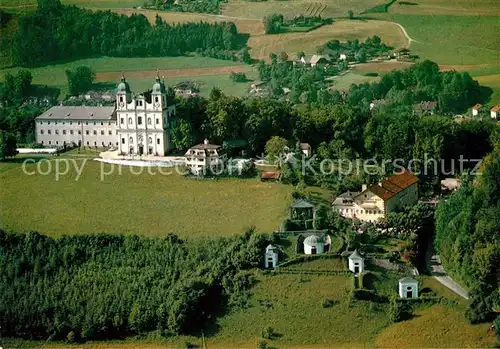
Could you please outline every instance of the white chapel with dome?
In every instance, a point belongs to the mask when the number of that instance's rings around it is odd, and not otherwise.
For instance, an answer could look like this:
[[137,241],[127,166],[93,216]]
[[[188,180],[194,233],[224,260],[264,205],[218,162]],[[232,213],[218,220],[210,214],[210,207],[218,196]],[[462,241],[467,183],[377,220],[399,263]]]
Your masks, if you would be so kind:
[[123,75],[117,87],[115,106],[54,106],[36,118],[36,137],[37,143],[47,146],[58,146],[73,145],[95,147],[109,147],[118,149],[119,154],[128,155],[143,155],[164,156],[172,149],[171,142],[171,129],[176,112],[173,98],[168,96],[164,82],[157,76],[151,89],[138,95],[133,96],[129,85]]

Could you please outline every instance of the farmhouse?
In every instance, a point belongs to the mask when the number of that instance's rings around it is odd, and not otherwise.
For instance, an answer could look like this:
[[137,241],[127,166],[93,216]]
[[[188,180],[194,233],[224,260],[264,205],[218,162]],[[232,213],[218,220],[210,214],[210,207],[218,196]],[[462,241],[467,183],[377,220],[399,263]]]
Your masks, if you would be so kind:
[[109,147],[117,147],[122,154],[145,154],[163,156],[170,150],[170,126],[175,115],[175,105],[167,97],[164,83],[157,77],[151,89],[138,96],[133,97],[129,86],[122,75],[121,81],[117,87],[116,100],[116,106],[109,107],[103,106],[96,107],[78,106],[54,106],[36,118],[36,140],[38,144],[61,146],[72,144],[80,146]]
[[207,172],[217,173],[224,169],[227,158],[225,151],[221,145],[210,144],[208,139],[205,139],[203,143],[191,147],[185,154],[186,159],[185,162],[186,166],[191,174],[198,175],[207,174]]
[[416,204],[418,200],[418,178],[409,172],[405,171],[400,173],[392,175],[376,184],[371,186],[363,185],[361,192],[347,192],[340,195],[333,201],[333,210],[345,217],[358,219],[364,221],[376,221],[381,218],[384,218],[388,214],[404,207]]
[[479,104],[477,104],[472,107],[472,115],[475,116],[476,116],[482,111],[483,105]]
[[491,118],[498,120],[500,119],[500,105],[496,105],[491,109],[490,114]]
[[310,64],[312,68],[318,65],[319,66],[324,66],[329,63],[328,59],[324,56],[320,55],[305,55],[307,56],[303,56],[300,60],[301,63],[306,64]]

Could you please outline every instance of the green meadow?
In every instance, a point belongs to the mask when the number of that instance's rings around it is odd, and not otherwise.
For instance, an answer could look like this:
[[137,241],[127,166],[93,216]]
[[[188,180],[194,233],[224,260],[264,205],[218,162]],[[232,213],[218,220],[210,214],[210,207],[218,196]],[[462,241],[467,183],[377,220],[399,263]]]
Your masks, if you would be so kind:
[[[93,234],[103,232],[115,234],[133,234],[160,236],[175,233],[184,238],[211,236],[224,236],[243,233],[245,229],[255,226],[261,232],[270,233],[277,229],[287,214],[292,187],[274,183],[263,183],[256,179],[191,180],[177,174],[174,169],[163,168],[161,174],[156,167],[149,174],[145,168],[141,174],[136,174],[142,169],[135,167],[122,167],[120,173],[116,165],[111,175],[112,166],[88,160],[84,165],[82,159],[77,159],[76,164],[83,169],[79,178],[73,164],[67,175],[55,178],[55,161],[49,162],[52,170],[48,175],[39,174],[29,175],[24,173],[22,164],[0,163],[0,227],[8,231],[25,232],[34,231],[53,236],[68,234]],[[49,163],[45,162],[40,165],[41,171],[49,173]],[[32,164],[25,167],[29,173],[37,170],[37,164]],[[60,163],[60,171],[65,172],[65,163]],[[170,175],[164,173],[172,171]]]

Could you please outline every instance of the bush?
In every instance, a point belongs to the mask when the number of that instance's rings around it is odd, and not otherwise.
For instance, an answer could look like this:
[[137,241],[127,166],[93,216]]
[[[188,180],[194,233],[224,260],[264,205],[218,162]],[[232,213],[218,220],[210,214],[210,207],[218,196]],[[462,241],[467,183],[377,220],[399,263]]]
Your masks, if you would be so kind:
[[262,342],[261,340],[258,344],[258,349],[267,349],[267,342],[262,340]]
[[465,314],[466,318],[471,324],[475,324],[484,322],[488,321],[489,316],[491,312],[491,310],[486,301],[482,295],[475,294],[477,295],[472,296],[467,310]]
[[495,333],[498,339],[500,340],[500,315],[498,315],[494,321],[493,324],[495,329]]
[[67,335],[66,340],[67,338],[67,341],[71,343],[75,342],[75,333],[72,331],[70,331]]
[[304,221],[304,226],[306,230],[313,229],[313,220],[311,219],[309,219]]
[[269,339],[273,339],[273,338],[275,335],[276,334],[273,328],[271,327],[267,327],[262,330],[262,338]]
[[387,301],[387,298],[379,295],[374,291],[372,290],[365,289],[359,288],[361,289],[355,289],[352,294],[353,298],[354,299],[358,300],[369,301],[377,303],[383,303]]
[[334,303],[332,300],[328,299],[324,299],[322,302],[322,306],[323,308],[327,308],[331,307]]
[[247,80],[246,74],[241,72],[239,73],[231,72],[230,77],[234,82],[246,82]]

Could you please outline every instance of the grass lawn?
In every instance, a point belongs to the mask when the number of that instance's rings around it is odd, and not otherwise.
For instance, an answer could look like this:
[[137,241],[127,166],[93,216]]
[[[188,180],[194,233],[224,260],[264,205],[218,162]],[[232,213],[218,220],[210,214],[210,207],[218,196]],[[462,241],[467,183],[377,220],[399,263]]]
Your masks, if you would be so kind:
[[480,84],[492,88],[493,92],[493,95],[491,96],[490,103],[491,105],[500,104],[500,74],[495,74],[491,75],[488,75],[473,77],[478,80]]
[[[252,291],[252,307],[228,315],[219,321],[220,330],[214,338],[209,338],[208,343],[209,347],[231,346],[246,343],[252,343],[247,347],[254,347],[258,341],[263,328],[270,326],[278,333],[280,337],[268,342],[270,347],[285,348],[295,345],[302,346],[316,344],[323,347],[362,347],[366,343],[370,343],[381,329],[387,325],[385,306],[372,305],[367,302],[351,302],[349,307],[348,292],[352,287],[352,278],[339,276],[259,275],[258,281]],[[323,308],[322,303],[326,298],[336,302],[331,308]]]
[[451,64],[462,65],[492,63],[498,63],[500,59],[500,18],[493,16],[476,16],[430,15],[383,14],[378,17],[394,21],[404,26],[410,37],[419,42],[412,42],[410,47],[412,54],[418,55],[424,59],[429,59],[441,64]]
[[346,266],[343,260],[339,257],[340,258],[318,258],[300,263],[296,264],[292,264],[283,268],[291,268],[297,270],[303,270],[326,271],[335,271],[346,270]]
[[414,311],[414,318],[410,320],[394,324],[383,330],[377,337],[375,341],[377,347],[384,348],[489,348],[493,347],[495,340],[493,332],[488,333],[488,328],[491,324],[474,325],[470,325],[465,318],[463,313],[464,311],[463,307],[448,307],[444,305],[435,305],[429,308],[422,308]]
[[[101,164],[89,160],[84,167],[81,176],[77,182],[74,168],[56,182],[54,172],[49,175],[24,175],[21,165],[0,164],[0,218],[0,226],[4,229],[19,232],[36,231],[53,236],[106,232],[127,234],[132,233],[154,236],[161,236],[174,232],[185,238],[194,237],[240,234],[248,227],[255,226],[262,232],[269,233],[275,230],[288,213],[287,207],[292,187],[276,183],[262,183],[256,179],[243,180],[233,179],[217,180],[190,180],[176,174],[162,176],[155,167],[155,176],[145,170],[139,176],[130,173],[141,169],[134,167],[122,167],[121,176],[115,166],[115,173],[100,180]],[[26,166],[29,171],[36,171],[36,164]],[[104,171],[111,171],[111,164],[103,166]],[[46,162],[41,168],[46,171],[49,166]],[[83,163],[81,159],[76,161],[79,167]],[[62,171],[66,165],[61,164]]]
[[370,83],[379,80],[379,77],[367,76],[366,77],[365,72],[357,71],[354,70],[340,76],[336,76],[331,80],[332,84],[330,88],[338,90],[348,90],[352,84],[359,84],[367,82]]

